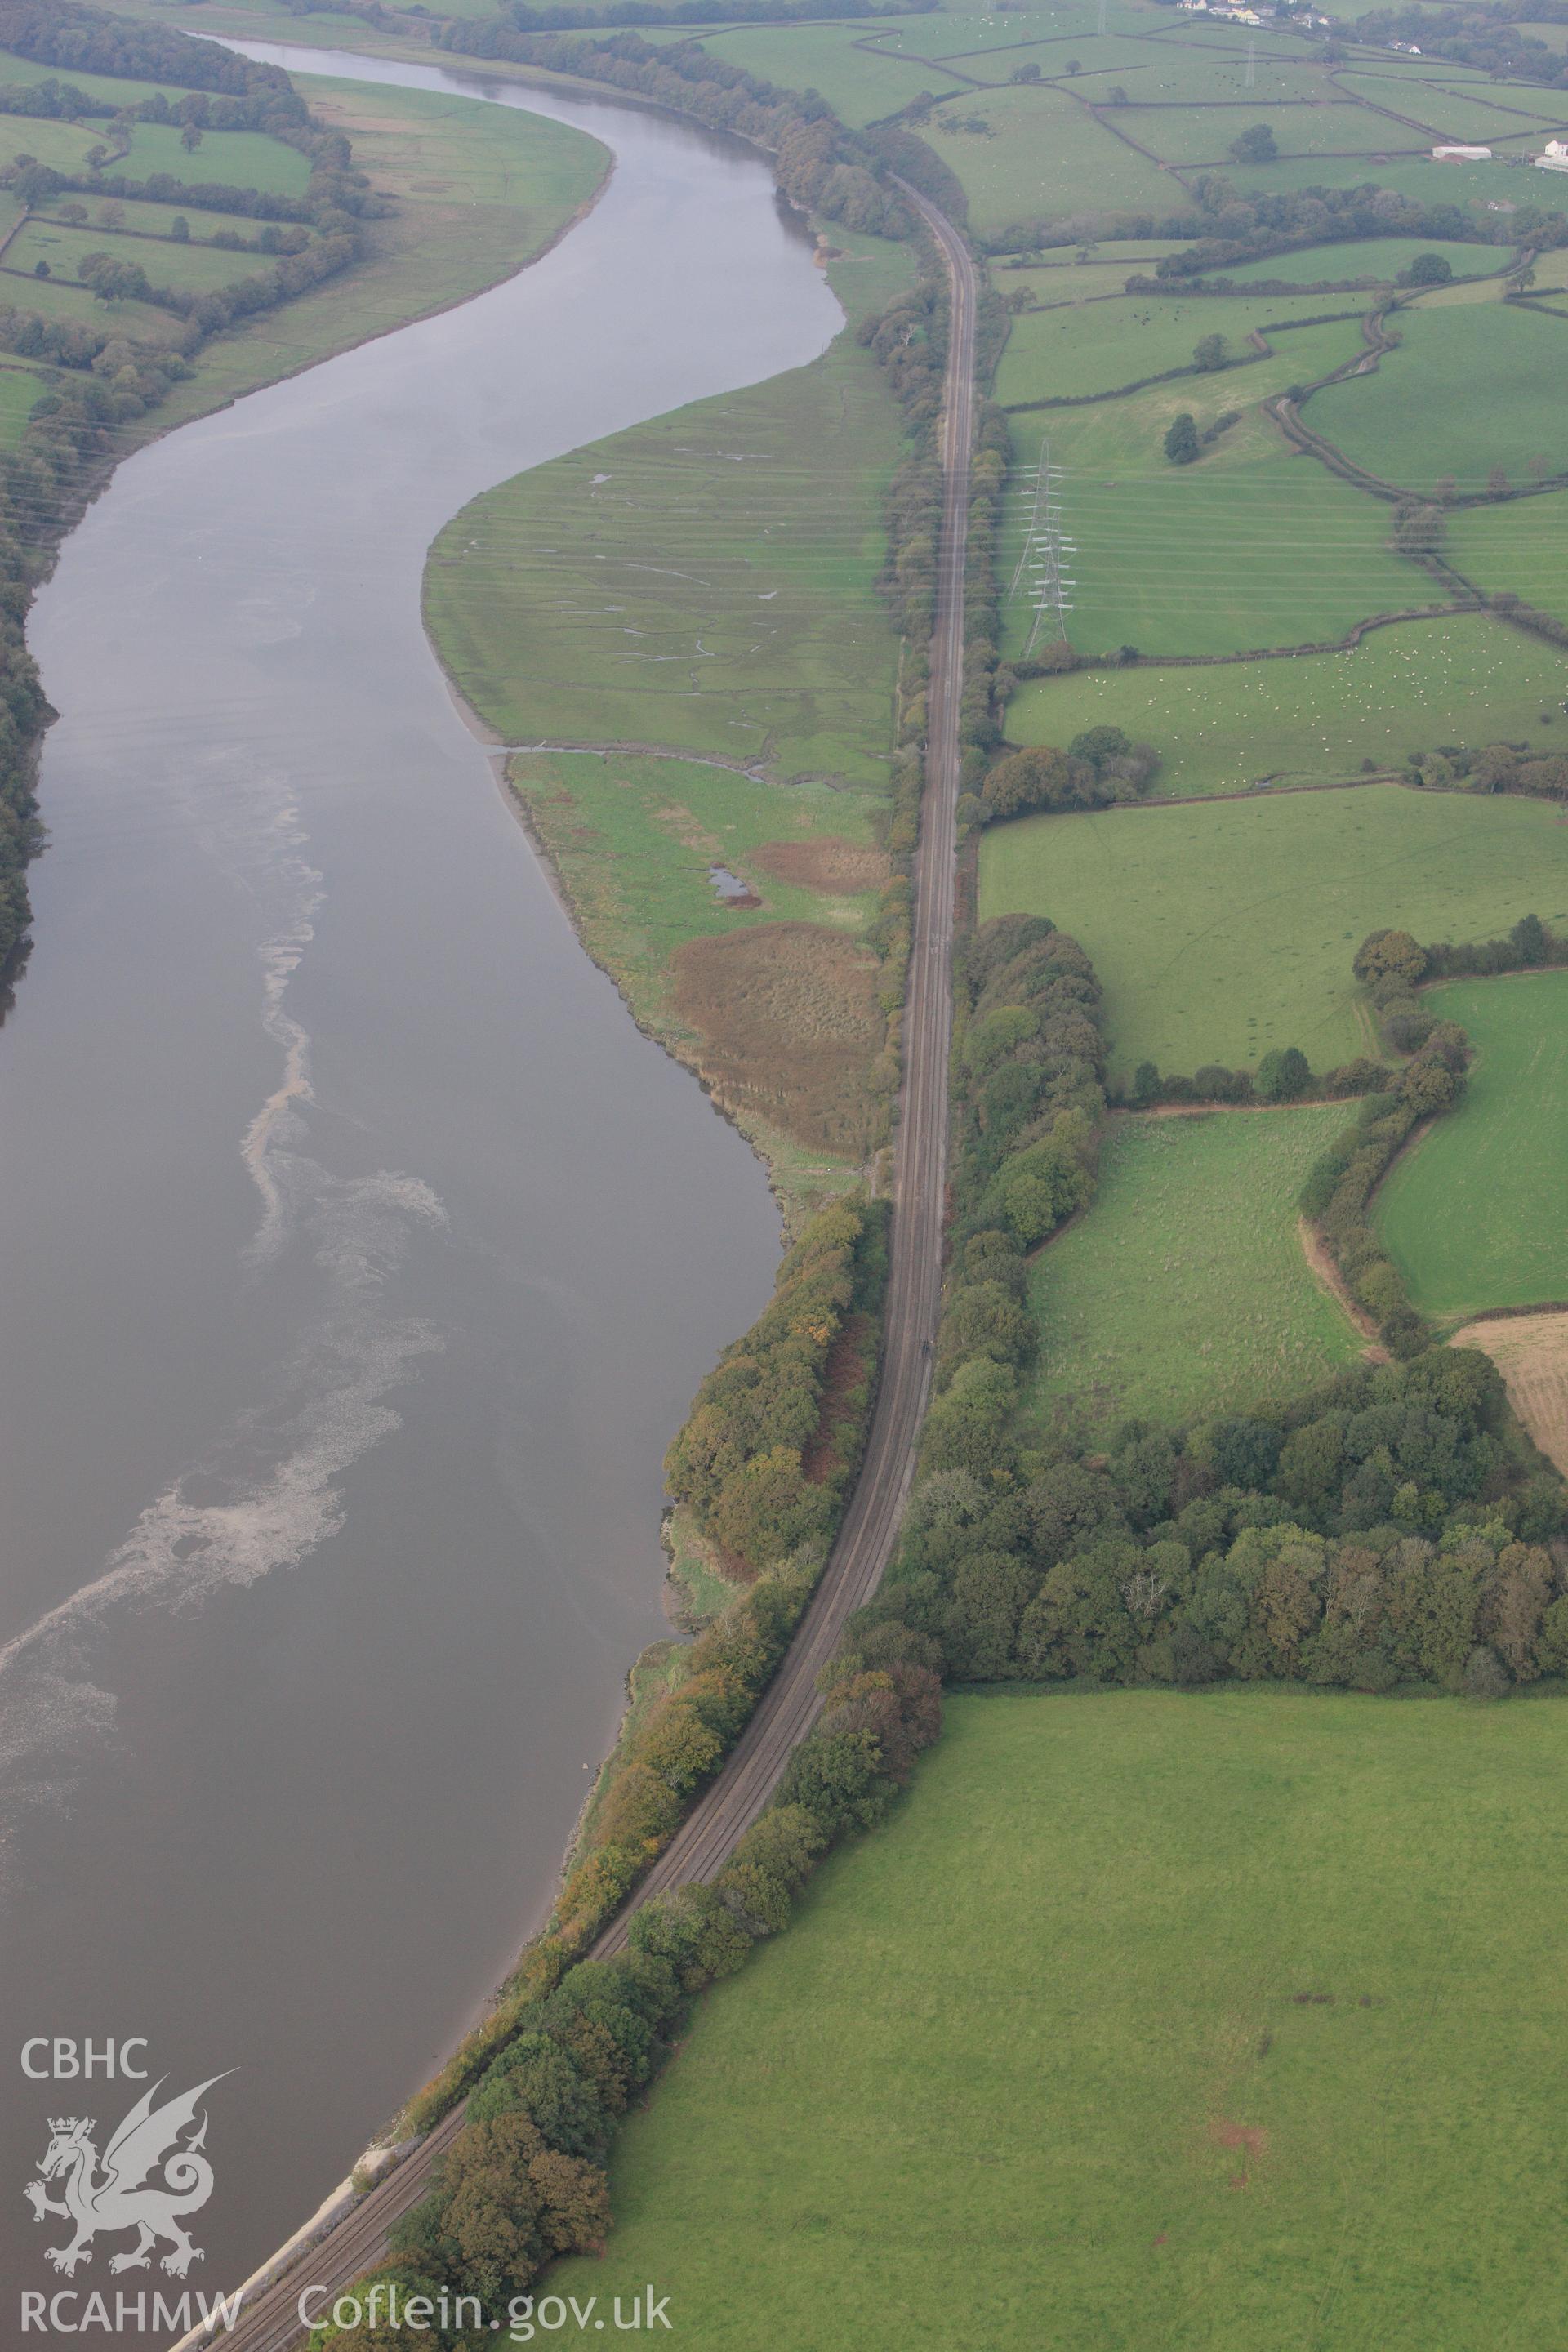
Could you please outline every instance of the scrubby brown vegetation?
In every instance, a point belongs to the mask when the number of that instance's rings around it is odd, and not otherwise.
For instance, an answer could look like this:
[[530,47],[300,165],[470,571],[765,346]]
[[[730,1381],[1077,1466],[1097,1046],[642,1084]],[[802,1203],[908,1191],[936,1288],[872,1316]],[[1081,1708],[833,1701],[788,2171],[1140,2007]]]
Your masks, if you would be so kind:
[[765,843],[751,853],[751,861],[780,880],[828,895],[856,895],[886,886],[891,876],[887,852],[836,836]]
[[853,1160],[864,1159],[874,1139],[878,1108],[871,1083],[872,1067],[884,1044],[885,1020],[879,1001],[885,972],[877,957],[829,928],[787,921],[688,941],[673,957],[675,1012],[700,1035],[699,1067],[721,1104],[763,1118],[809,1147]]

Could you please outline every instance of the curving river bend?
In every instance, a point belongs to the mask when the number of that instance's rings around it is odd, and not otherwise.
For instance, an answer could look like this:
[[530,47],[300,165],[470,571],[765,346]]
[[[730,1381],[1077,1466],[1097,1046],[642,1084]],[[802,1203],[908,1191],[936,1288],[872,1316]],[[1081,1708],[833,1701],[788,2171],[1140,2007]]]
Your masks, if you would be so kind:
[[[301,2219],[463,2029],[540,1913],[637,1647],[660,1633],[659,1457],[702,1373],[767,1296],[778,1228],[760,1165],[587,961],[452,701],[419,625],[422,560],[435,531],[478,490],[605,433],[812,358],[841,315],[758,155],[673,119],[443,69],[247,43],[292,68],[485,97],[581,126],[615,151],[615,173],[595,210],[543,260],[492,292],[190,425],[128,461],[68,543],[29,629],[59,721],[47,739],[41,793],[53,845],[33,875],[37,945],[0,1043],[0,1457],[5,1551],[0,1661],[5,2003],[15,2037],[144,2038],[170,2093],[233,2069],[208,2102],[216,2185],[192,2284],[233,2285]],[[119,2122],[137,2084],[24,2080],[9,2056],[0,2237],[12,2286],[58,2288],[21,2194],[60,2111]]]

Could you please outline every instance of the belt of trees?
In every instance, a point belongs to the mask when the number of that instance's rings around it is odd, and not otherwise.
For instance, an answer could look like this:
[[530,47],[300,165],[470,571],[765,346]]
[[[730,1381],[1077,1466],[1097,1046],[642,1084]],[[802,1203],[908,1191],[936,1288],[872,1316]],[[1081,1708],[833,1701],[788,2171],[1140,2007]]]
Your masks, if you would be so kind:
[[[1158,772],[1161,758],[1152,745],[1133,743],[1121,728],[1100,724],[1078,734],[1065,751],[1047,745],[1007,752],[984,772],[979,790],[961,796],[957,811],[961,830],[971,831],[1029,814],[1083,811],[1137,802]],[[995,674],[998,694],[1010,694],[1023,667],[1007,666]],[[1068,664],[1028,665],[1037,676]]]
[[[858,1458],[875,1370],[876,1337],[887,1268],[888,1205],[860,1197],[836,1203],[819,1213],[783,1261],[770,1304],[744,1337],[730,1345],[699,1391],[689,1416],[669,1449],[665,1466],[669,1493],[690,1507],[701,1531],[719,1547],[732,1574],[752,1575],[798,1549],[826,1540]],[[833,1427],[825,1420],[831,1386],[854,1405]]]
[[1360,1097],[1385,1087],[1393,1075],[1386,1066],[1363,1056],[1316,1075],[1300,1047],[1273,1048],[1262,1056],[1256,1072],[1213,1064],[1202,1066],[1191,1076],[1161,1073],[1153,1061],[1138,1064],[1126,1099],[1129,1108],[1142,1111],[1161,1104],[1262,1105]]
[[1426,969],[1426,951],[1408,933],[1385,929],[1370,934],[1357,951],[1352,970],[1366,990],[1382,1036],[1393,1051],[1411,1056],[1396,1073],[1383,1072],[1384,1087],[1364,1098],[1357,1119],[1313,1165],[1301,1195],[1301,1209],[1315,1223],[1348,1288],[1377,1325],[1383,1344],[1397,1358],[1412,1358],[1430,1347],[1432,1334],[1409,1300],[1403,1283],[1370,1222],[1370,1204],[1376,1187],[1415,1128],[1427,1118],[1454,1107],[1461,1099],[1470,1049],[1466,1033],[1455,1023],[1439,1021],[1415,995],[1415,984]]
[[0,85],[0,113],[33,118],[73,121],[103,119],[124,119],[221,131],[249,130],[275,135],[300,125],[300,104],[283,105],[272,92],[243,98],[221,96],[215,99],[199,90],[174,102],[162,90],[124,107],[102,96],[90,96],[73,84],[50,78],[39,83]]
[[858,231],[900,238],[911,233],[910,215],[896,193],[879,184],[888,168],[872,138],[848,130],[818,94],[784,89],[693,45],[656,48],[631,30],[598,43],[564,34],[520,30],[500,18],[482,22],[449,20],[436,36],[438,47],[462,54],[535,64],[650,98],[752,141],[770,152],[779,184],[792,203]]
[[73,0],[0,0],[0,45],[30,61],[110,77],[166,82],[181,87],[265,101],[282,116],[303,124],[309,110],[282,68],[253,62],[210,41],[195,40],[173,27],[137,21]]
[[1501,5],[1439,10],[1420,6],[1375,10],[1356,21],[1353,38],[1383,47],[1399,39],[1418,45],[1424,56],[1448,58],[1500,74],[1510,73],[1538,83],[1568,87],[1568,59],[1526,29],[1528,23],[1556,23],[1568,21],[1560,12],[1560,0],[1547,0],[1546,5],[1523,7],[1504,0]]

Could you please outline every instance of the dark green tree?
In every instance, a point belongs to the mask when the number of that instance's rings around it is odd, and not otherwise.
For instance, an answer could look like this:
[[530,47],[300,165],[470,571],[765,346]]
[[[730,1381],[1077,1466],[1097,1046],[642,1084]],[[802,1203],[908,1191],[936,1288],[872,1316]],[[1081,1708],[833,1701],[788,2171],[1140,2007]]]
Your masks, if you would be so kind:
[[1247,128],[1231,144],[1228,152],[1236,161],[1245,163],[1261,163],[1277,160],[1279,151],[1273,130],[1268,123],[1259,123]]
[[1194,416],[1188,411],[1176,415],[1163,439],[1163,454],[1173,464],[1184,465],[1194,461],[1201,455],[1201,446]]

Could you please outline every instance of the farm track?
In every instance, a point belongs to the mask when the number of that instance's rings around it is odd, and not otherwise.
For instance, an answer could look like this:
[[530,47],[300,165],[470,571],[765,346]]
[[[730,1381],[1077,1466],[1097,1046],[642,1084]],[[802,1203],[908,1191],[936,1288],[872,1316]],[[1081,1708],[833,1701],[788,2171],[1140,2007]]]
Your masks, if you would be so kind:
[[[937,242],[949,275],[952,302],[942,439],[943,492],[930,692],[927,778],[915,871],[914,925],[904,1031],[905,1049],[884,1360],[865,1459],[847,1516],[819,1585],[777,1674],[736,1748],[627,1907],[594,1945],[592,1958],[608,1958],[624,1948],[631,1914],[647,1897],[689,1880],[710,1880],[763,1808],[821,1706],[816,1675],[836,1648],[846,1621],[875,1591],[889,1559],[912,1475],[940,1308],[947,1142],[952,949],[954,913],[963,602],[977,292],[974,265],[963,237],[930,201],[902,180],[898,184]],[[427,2194],[436,2166],[464,2126],[461,2103],[309,2251],[253,2297],[221,2340],[227,2352],[288,2352],[304,2340],[296,2304],[303,2277],[329,2301],[386,2253],[390,2229]],[[204,2328],[184,2343],[209,2340]]]

